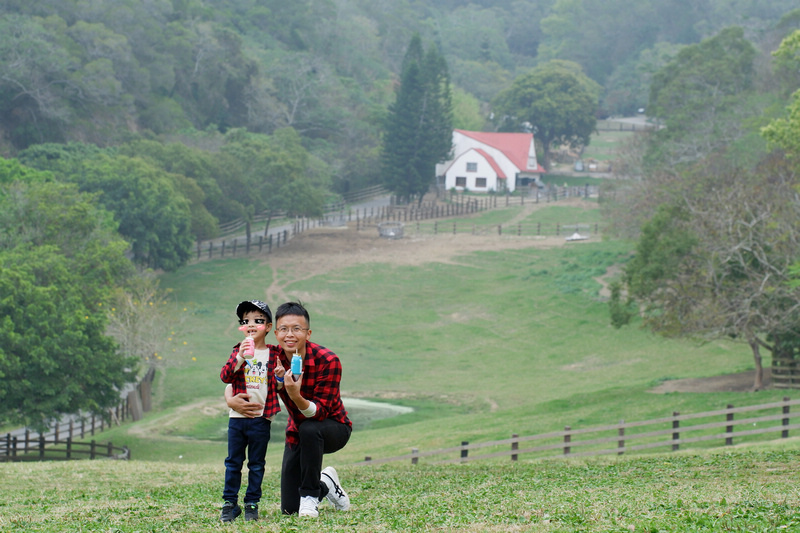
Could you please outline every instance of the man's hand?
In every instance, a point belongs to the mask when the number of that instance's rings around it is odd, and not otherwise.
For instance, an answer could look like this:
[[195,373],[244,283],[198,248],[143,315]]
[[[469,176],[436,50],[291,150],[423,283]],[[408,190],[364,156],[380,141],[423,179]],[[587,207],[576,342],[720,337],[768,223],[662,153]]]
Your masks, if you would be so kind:
[[289,370],[285,370],[284,379],[284,386],[286,387],[286,391],[290,398],[294,400],[300,397],[300,393],[302,382],[302,374],[296,377],[292,374],[291,369],[287,369]]
[[225,390],[225,397],[228,407],[248,418],[254,418],[262,415],[264,408],[264,404],[249,401],[249,394],[245,393],[240,393],[233,396],[231,387],[229,385]]

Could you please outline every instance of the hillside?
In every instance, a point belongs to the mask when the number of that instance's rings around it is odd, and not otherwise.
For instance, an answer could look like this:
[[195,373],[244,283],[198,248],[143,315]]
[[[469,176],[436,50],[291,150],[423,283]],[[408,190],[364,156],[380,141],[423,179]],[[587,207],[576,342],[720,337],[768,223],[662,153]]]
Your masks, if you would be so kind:
[[[345,396],[414,408],[413,413],[370,422],[368,412],[353,410],[358,430],[347,448],[336,455],[339,462],[407,453],[411,447],[449,447],[463,440],[478,441],[551,431],[567,425],[589,425],[659,417],[672,411],[697,412],[724,406],[760,403],[782,397],[780,390],[752,393],[741,378],[736,387],[680,388],[681,379],[713,378],[745,372],[753,367],[748,347],[725,341],[699,345],[690,341],[661,339],[633,326],[617,330],[610,326],[601,288],[629,252],[625,243],[597,239],[569,244],[561,237],[476,236],[466,234],[410,237],[397,241],[380,239],[376,230],[358,231],[353,228],[315,228],[269,256],[198,262],[162,279],[163,287],[171,291],[176,311],[170,342],[174,347],[155,381],[155,409],[136,430],[114,429],[104,438],[129,444],[139,459],[215,462],[221,452],[226,418],[218,369],[238,338],[232,311],[243,298],[261,297],[274,306],[287,299],[302,299],[311,309],[313,338],[341,356],[345,370],[343,388]],[[535,204],[495,211],[493,217],[534,220],[556,210],[574,222],[590,216],[597,204],[580,200],[568,205]]]

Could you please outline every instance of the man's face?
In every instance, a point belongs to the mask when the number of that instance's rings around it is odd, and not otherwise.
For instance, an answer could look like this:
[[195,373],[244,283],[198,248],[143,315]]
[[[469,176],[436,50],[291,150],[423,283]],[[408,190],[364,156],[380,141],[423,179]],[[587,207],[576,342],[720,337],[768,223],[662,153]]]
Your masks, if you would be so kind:
[[246,326],[245,334],[251,336],[257,342],[260,340],[264,340],[271,326],[265,314],[260,311],[255,310],[246,312],[242,316],[242,320],[240,320],[240,324]]
[[306,342],[311,333],[305,317],[297,315],[285,315],[278,319],[275,329],[276,338],[286,354],[290,356],[295,353],[304,354],[305,350]]

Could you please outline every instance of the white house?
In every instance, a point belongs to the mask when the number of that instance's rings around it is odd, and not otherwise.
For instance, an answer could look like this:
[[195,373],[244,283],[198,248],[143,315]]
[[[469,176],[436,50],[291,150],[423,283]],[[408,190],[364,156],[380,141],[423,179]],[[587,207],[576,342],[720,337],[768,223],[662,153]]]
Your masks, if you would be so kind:
[[447,190],[453,189],[460,190],[467,189],[474,192],[486,192],[490,191],[503,192],[513,192],[517,187],[526,186],[533,182],[540,183],[539,177],[544,171],[537,161],[532,133],[500,133],[453,130],[453,159],[436,166],[437,184]]

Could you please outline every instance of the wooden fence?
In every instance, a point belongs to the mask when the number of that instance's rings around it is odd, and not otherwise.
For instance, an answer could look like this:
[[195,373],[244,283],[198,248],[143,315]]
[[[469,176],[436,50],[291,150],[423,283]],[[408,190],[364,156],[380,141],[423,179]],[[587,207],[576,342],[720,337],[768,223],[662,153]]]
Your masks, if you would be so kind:
[[342,226],[353,222],[358,230],[375,230],[379,224],[386,222],[416,222],[416,233],[468,233],[488,235],[560,235],[564,232],[587,231],[597,234],[600,230],[597,225],[553,224],[519,224],[483,226],[462,223],[421,226],[422,221],[448,218],[468,215],[491,209],[513,206],[523,206],[527,203],[553,202],[567,198],[587,198],[598,195],[597,186],[586,186],[576,187],[552,187],[518,195],[495,195],[475,196],[445,193],[449,198],[445,202],[430,200],[420,204],[402,205],[393,204],[385,206],[342,210],[318,219],[303,218],[299,217],[294,220],[291,227],[265,237],[261,235],[249,239],[242,237],[196,243],[195,260],[234,257],[245,255],[270,253],[287,244],[289,240],[309,229],[326,226]]
[[[524,454],[534,458],[596,456],[600,455],[665,451],[676,451],[684,447],[701,443],[729,446],[759,435],[789,438],[789,431],[800,429],[800,424],[791,422],[800,415],[800,409],[792,412],[790,407],[800,405],[800,401],[784,397],[783,401],[743,407],[728,405],[725,409],[682,415],[676,411],[669,417],[636,422],[621,421],[617,424],[578,429],[567,426],[561,431],[529,436],[513,435],[508,439],[472,444],[463,440],[460,445],[443,449],[423,451],[413,447],[409,454],[380,459],[367,458],[356,465],[376,465],[390,462],[407,461],[417,465],[421,458],[440,457],[437,463],[456,463],[505,457],[515,461]],[[483,451],[477,455],[470,455],[470,451]],[[683,425],[690,420],[693,425]],[[743,414],[748,414],[742,418],[735,418]]]
[[[345,209],[346,205],[359,202],[373,198],[390,194],[382,185],[376,185],[348,193],[342,195],[343,200],[327,204],[323,208],[323,212],[328,213],[334,213]],[[268,220],[276,221],[286,217],[286,212],[282,211],[278,211],[271,213],[260,213],[254,216],[251,222],[251,227],[258,227],[263,224]],[[246,227],[246,221],[243,217],[219,225],[221,235],[229,235],[239,231]]]
[[84,443],[84,439],[108,428],[114,423],[119,424],[127,420],[136,421],[142,419],[143,413],[151,410],[151,388],[156,370],[151,366],[140,382],[121,400],[118,405],[108,411],[107,417],[97,415],[75,416],[54,423],[46,432],[34,432],[27,428],[20,432],[8,433],[0,439],[0,462],[28,460],[95,458],[100,457],[119,459],[130,459],[130,451],[126,446],[116,447],[110,442],[104,445],[97,444],[95,440]]
[[800,360],[793,357],[774,356],[773,354],[771,372],[771,386],[775,388],[800,388]]
[[87,442],[74,440],[71,436],[64,439],[46,439],[43,434],[37,438],[29,440],[27,435],[23,439],[7,434],[4,445],[5,454],[0,455],[0,461],[8,462],[54,460],[93,459],[101,458],[120,459],[126,460],[130,459],[130,451],[126,446],[118,447],[109,442],[105,444],[99,444],[94,440]]

